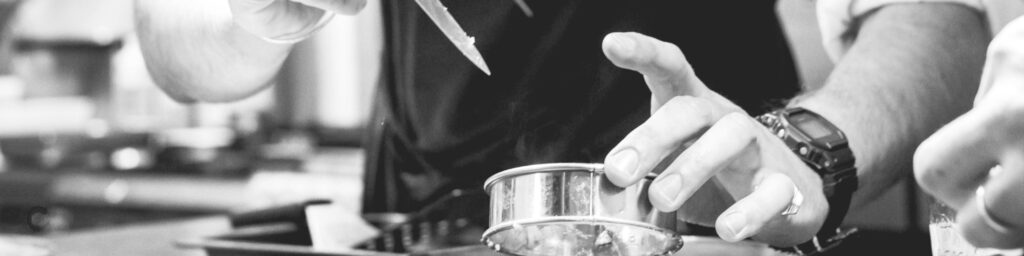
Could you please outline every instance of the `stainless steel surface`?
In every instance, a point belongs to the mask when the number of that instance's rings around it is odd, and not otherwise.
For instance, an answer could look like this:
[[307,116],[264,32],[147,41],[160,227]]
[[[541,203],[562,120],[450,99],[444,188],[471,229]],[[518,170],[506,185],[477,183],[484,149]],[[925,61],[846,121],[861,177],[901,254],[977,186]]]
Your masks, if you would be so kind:
[[428,16],[448,38],[471,62],[489,76],[491,73],[481,54],[474,45],[475,39],[467,34],[456,21],[452,15],[448,12],[446,7],[438,0],[415,0],[417,4],[421,7]]
[[616,187],[603,174],[603,164],[558,163],[527,166],[504,171],[489,178],[484,187],[491,196],[490,211],[490,227],[483,235],[484,243],[497,251],[517,255],[667,255],[679,250],[683,243],[681,236],[675,233],[677,221],[674,213],[660,212],[653,208],[647,197],[647,190],[653,177],[649,176],[634,185],[624,188]]
[[716,237],[688,236],[684,236],[683,240],[686,245],[678,252],[673,255],[678,256],[791,256],[793,255],[771,249],[768,245],[747,240],[736,242],[728,242]]

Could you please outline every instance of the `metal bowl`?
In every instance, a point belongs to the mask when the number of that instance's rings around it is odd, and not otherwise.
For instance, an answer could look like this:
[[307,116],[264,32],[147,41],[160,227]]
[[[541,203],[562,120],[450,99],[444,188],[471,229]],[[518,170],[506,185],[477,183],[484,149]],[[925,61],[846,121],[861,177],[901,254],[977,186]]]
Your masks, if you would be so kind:
[[490,195],[490,227],[483,233],[483,242],[489,247],[499,252],[516,255],[631,255],[669,255],[680,249],[683,244],[682,237],[675,232],[677,223],[674,213],[661,212],[653,208],[647,196],[648,187],[655,175],[650,175],[632,186],[621,188],[611,183],[603,174],[603,164],[553,163],[526,166],[507,170],[490,177],[485,184],[485,189]]

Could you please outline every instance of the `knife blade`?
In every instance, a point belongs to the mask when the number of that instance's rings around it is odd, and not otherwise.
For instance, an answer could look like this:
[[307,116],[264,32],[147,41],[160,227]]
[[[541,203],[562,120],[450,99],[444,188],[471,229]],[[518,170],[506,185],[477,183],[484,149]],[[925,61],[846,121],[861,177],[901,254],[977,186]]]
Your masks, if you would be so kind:
[[477,67],[488,75],[492,75],[481,54],[475,46],[475,39],[467,34],[456,21],[452,15],[448,12],[446,7],[438,0],[415,0],[420,7],[445,35],[459,50],[465,56]]

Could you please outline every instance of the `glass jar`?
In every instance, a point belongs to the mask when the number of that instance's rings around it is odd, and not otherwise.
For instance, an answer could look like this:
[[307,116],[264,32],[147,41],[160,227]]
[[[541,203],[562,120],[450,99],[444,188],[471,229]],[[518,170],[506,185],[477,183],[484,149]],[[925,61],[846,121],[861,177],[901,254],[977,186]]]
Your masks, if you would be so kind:
[[956,223],[956,210],[934,199],[931,205],[931,211],[929,225],[930,239],[933,256],[993,256],[997,255],[1008,256],[1019,256],[1024,255],[1024,249],[1006,250],[1002,250],[986,248],[978,248],[970,244],[961,234],[959,228]]

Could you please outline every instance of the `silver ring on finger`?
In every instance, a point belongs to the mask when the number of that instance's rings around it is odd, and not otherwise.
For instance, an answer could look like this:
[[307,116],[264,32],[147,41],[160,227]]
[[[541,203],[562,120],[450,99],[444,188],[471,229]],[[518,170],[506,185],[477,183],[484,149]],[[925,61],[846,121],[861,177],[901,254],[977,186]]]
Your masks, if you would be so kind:
[[1012,232],[1013,228],[1001,221],[994,218],[986,205],[985,198],[985,188],[983,185],[978,187],[976,191],[976,198],[975,198],[977,210],[979,214],[985,223],[991,228],[999,233],[1008,234]]
[[794,184],[793,189],[793,197],[789,205],[785,208],[781,214],[783,216],[788,216],[797,214],[804,200],[804,197],[797,187]]

